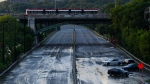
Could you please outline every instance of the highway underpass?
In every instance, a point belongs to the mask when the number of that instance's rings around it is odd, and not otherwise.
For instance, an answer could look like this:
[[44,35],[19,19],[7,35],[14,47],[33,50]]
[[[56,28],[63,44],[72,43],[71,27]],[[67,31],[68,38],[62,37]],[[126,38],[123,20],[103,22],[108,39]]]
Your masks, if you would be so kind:
[[[2,78],[0,79],[0,83],[3,84],[138,84],[144,79],[148,79],[150,75],[147,73],[143,71],[144,72],[131,72],[133,73],[128,76],[130,77],[111,77],[107,74],[107,70],[112,68],[115,67],[121,68],[123,66],[104,66],[102,65],[102,61],[114,58],[122,59],[129,58],[127,54],[123,52],[119,49],[114,47],[113,45],[106,40],[96,35],[92,32],[88,30],[84,27],[79,25],[74,25],[68,24],[70,25],[63,25],[60,30],[51,36],[46,39],[40,46],[36,48],[30,53],[15,67]],[[144,78],[141,77],[141,75],[144,75]],[[93,45],[95,44],[101,44],[99,45]],[[72,60],[75,59],[75,61]],[[73,45],[76,44],[75,46]]]

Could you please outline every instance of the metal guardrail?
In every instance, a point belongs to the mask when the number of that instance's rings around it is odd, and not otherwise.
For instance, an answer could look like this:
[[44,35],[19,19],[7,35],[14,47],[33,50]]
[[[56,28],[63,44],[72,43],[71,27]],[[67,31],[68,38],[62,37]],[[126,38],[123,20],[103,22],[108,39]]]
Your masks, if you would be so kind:
[[41,29],[36,32],[36,35],[41,32],[43,32],[50,29],[57,27],[63,24],[64,23],[58,23],[60,24],[55,24],[51,26],[46,27]]
[[[134,59],[137,63],[142,62],[144,64],[144,68],[149,71],[150,71],[150,65],[144,62],[133,55],[122,47],[118,45],[115,45],[122,50],[124,52],[128,54],[130,58]],[[83,27],[91,31],[97,35],[105,39],[105,37],[98,34],[97,32],[90,29],[86,27]]]
[[149,71],[150,71],[150,65],[144,62],[133,55],[129,52],[120,46],[118,44],[117,47],[118,47],[123,51],[127,53],[130,57],[131,58],[135,60],[135,61],[139,63],[140,62],[142,62],[144,64],[144,68]]

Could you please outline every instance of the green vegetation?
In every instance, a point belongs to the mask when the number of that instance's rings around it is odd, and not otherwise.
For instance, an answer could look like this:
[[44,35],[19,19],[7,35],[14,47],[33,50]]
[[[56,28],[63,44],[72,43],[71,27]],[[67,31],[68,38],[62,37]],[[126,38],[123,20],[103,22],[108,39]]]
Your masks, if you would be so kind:
[[150,56],[149,58],[150,50],[150,35],[149,28],[147,24],[148,24],[148,22],[144,20],[144,12],[145,8],[149,6],[150,5],[150,1],[146,0],[133,0],[128,3],[124,5],[123,4],[119,6],[119,5],[115,8],[113,8],[114,4],[114,3],[111,2],[111,3],[105,5],[103,10],[101,11],[105,12],[109,12],[108,13],[111,11],[111,17],[113,20],[111,25],[103,24],[91,25],[85,25],[87,26],[104,36],[110,39],[110,40],[114,38],[114,37],[117,38],[117,43],[123,47],[131,53],[137,57],[145,62],[149,63],[150,65]]
[[[99,9],[103,11],[101,12],[109,12],[107,11],[102,10],[108,7],[106,4],[111,3],[108,5],[114,6],[114,1],[116,0],[56,0],[56,8],[99,8]],[[54,8],[54,2],[55,4],[54,0],[42,0],[45,2],[38,2],[38,0],[27,0],[30,2],[26,3],[14,3],[11,5],[12,9],[12,11],[10,12],[15,13],[25,13],[25,9],[30,8]],[[10,7],[9,9],[10,6],[8,5],[10,5],[9,0],[7,0],[0,3],[1,8],[0,6],[0,12],[5,13],[9,13],[10,9],[9,11]],[[122,4],[127,2],[130,0],[119,0],[121,1],[120,4]]]
[[[11,16],[7,15],[3,16],[0,16],[0,38],[1,36],[0,43],[0,48],[1,46],[0,51],[0,73],[8,67],[14,62],[20,58],[21,54],[25,53],[24,52],[24,29],[25,31],[25,52],[29,51],[34,45],[34,32],[31,28],[26,25],[25,26],[21,26],[21,25],[17,19]],[[52,32],[56,30],[55,29],[54,27],[53,29],[45,31],[45,32],[40,33],[37,35],[38,37],[39,42],[43,41],[44,38]],[[36,24],[37,30],[41,30],[39,29],[43,28],[42,24]],[[4,36],[4,64],[3,61],[3,47],[2,49],[3,45],[3,34]],[[15,53],[15,46],[16,48],[16,56]],[[4,29],[4,34],[3,32]],[[16,28],[16,32],[15,30]]]
[[150,79],[149,79],[144,82],[146,82],[150,83]]
[[[38,38],[39,43],[40,42],[44,40],[47,36],[56,30],[55,28],[51,28],[53,29],[49,29],[41,33],[37,34]],[[39,30],[43,28],[46,28],[44,27],[37,26],[37,30]],[[37,25],[39,25],[38,23]],[[52,23],[51,25],[53,25]]]
[[[117,3],[116,9],[115,6],[114,0],[59,0],[61,1],[57,1],[57,8],[99,8],[101,12],[111,13],[112,23],[111,25],[101,24],[96,24],[98,25],[90,24],[85,26],[87,26],[94,30],[102,35],[109,37],[111,40],[113,36],[114,37],[117,38],[117,43],[134,55],[145,62],[150,64],[150,32],[149,28],[147,24],[149,24],[148,22],[144,20],[144,11],[146,7],[150,6],[150,1],[148,0],[131,0],[128,2],[129,0],[121,0],[122,2]],[[17,59],[23,52],[23,28],[16,19],[16,18],[5,15],[7,16],[0,17],[0,35],[2,39],[2,29],[4,28],[5,34],[5,62],[3,65],[2,60],[2,49],[0,49],[0,72],[13,63],[14,59],[14,31],[15,25],[16,23],[17,39],[16,43],[17,47]],[[20,4],[18,3],[12,4],[12,12],[17,13],[25,13],[25,9],[28,8],[54,8],[54,0],[49,0],[51,1],[46,0],[42,4],[41,2],[37,2],[37,0],[30,0],[30,3],[24,4],[25,3]],[[31,48],[33,44],[33,32],[30,28],[26,26],[26,39],[28,39],[29,40],[25,42],[26,44],[26,48],[27,50],[31,49]],[[5,1],[0,3],[0,12],[6,13],[10,9],[8,8],[9,2]],[[44,33],[37,35],[39,36],[39,40],[41,41],[51,32],[51,30]],[[41,24],[37,24],[37,29],[38,29],[42,28]],[[0,47],[2,47],[2,40],[1,38],[0,41]],[[10,54],[6,52],[11,51]]]
[[[123,47],[131,53],[137,57],[145,62],[150,64],[150,32],[148,24],[148,22],[144,20],[144,11],[149,5],[150,7],[150,1],[148,0],[131,0],[130,2],[124,5],[118,6],[116,8],[110,9],[111,11],[112,24],[108,26],[109,25],[100,24],[96,25],[96,31],[103,35],[108,34],[109,38],[112,37],[116,37],[117,39],[117,43]],[[110,7],[106,8],[109,9],[109,8]]]
[[[1,37],[0,42],[0,48],[1,46],[0,51],[0,72],[1,72],[11,65],[13,62],[20,58],[21,55],[24,51],[24,27],[21,26],[21,25],[17,19],[11,16],[7,15],[3,16],[1,16],[0,19],[0,39]],[[34,34],[32,29],[26,26],[25,27],[25,39],[28,39],[25,42],[26,46],[25,47],[26,51],[30,50],[32,48],[34,39]],[[3,49],[3,34],[4,36],[4,64],[3,61],[3,53],[2,55]],[[16,29],[16,39],[15,36],[15,27]],[[16,57],[15,54],[15,46],[16,48]],[[4,34],[3,32],[4,29]],[[16,46],[15,44],[16,41]]]

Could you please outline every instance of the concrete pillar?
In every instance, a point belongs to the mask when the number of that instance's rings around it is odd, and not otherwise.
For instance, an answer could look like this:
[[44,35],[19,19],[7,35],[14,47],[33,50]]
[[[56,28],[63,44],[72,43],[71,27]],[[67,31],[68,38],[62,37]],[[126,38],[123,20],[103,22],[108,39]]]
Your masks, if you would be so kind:
[[[35,19],[36,18],[28,18],[28,25],[34,32],[35,35],[36,33],[35,20]],[[37,36],[34,37],[35,41],[34,44],[37,45],[38,44],[38,40]]]

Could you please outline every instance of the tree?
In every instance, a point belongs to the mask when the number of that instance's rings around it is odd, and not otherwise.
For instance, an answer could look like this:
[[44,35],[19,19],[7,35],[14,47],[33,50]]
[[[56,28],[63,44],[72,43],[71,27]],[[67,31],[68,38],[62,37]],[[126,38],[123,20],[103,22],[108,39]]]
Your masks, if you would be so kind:
[[150,1],[146,0],[131,0],[129,3],[121,6],[115,7],[117,8],[112,9],[111,13],[111,17],[113,20],[113,22],[111,26],[114,31],[116,36],[117,36],[119,43],[123,45],[122,46],[137,57],[146,62],[150,64],[150,59],[148,55],[150,54],[149,49],[150,51],[150,43],[149,45],[150,39],[147,37],[150,37],[150,33],[146,24],[147,23],[144,19],[144,12],[145,8],[149,6],[150,5]]
[[[114,2],[114,0],[56,0],[56,4],[57,6],[55,7],[60,8],[97,8],[102,9],[103,5],[107,4],[111,2]],[[25,13],[25,10],[28,8],[54,8],[54,0],[50,0],[48,1],[49,0],[44,0],[44,2],[38,2],[38,0],[29,0],[29,3],[12,3],[12,9],[14,13]],[[7,1],[1,2],[0,5],[1,6],[3,7],[0,7],[0,12],[4,12],[2,13],[7,12],[5,11],[10,9],[8,8],[10,3],[9,2],[8,0]],[[130,0],[123,0],[124,3],[128,2]]]
[[[23,37],[24,33],[24,29],[23,28],[19,22],[16,18],[8,15],[4,15],[6,16],[1,16],[0,19],[0,31],[1,29],[0,34],[1,38],[2,38],[3,34],[4,36],[4,56],[5,54],[4,59],[4,65],[2,62],[2,53],[1,55],[0,60],[0,65],[3,64],[3,66],[0,66],[0,71],[1,71],[5,68],[11,65],[15,60],[16,62],[16,59],[20,57],[20,56],[23,52],[23,45],[24,47],[23,43],[24,41]],[[27,44],[26,49],[30,50],[32,47],[32,46],[34,39],[33,30],[30,29],[32,28],[26,27],[25,26],[26,32],[26,39],[27,39],[29,40],[25,43]],[[0,47],[2,47],[3,45],[3,39],[2,39],[0,39]],[[0,52],[1,54],[2,52],[2,48],[1,50],[0,48]],[[2,30],[4,30],[4,34],[3,31]],[[15,52],[17,53],[16,55]],[[16,51],[14,50],[16,49]],[[6,67],[4,67],[5,65]]]

